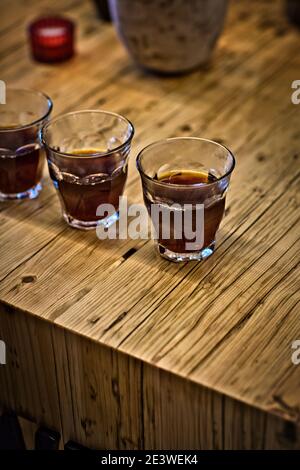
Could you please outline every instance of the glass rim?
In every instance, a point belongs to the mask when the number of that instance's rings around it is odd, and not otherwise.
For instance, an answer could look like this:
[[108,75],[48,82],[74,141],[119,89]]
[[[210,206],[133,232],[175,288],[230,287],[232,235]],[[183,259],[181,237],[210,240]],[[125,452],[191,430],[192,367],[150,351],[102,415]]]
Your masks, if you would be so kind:
[[[197,137],[187,136],[185,137],[174,137],[162,139],[156,141],[149,144],[140,151],[139,152],[136,158],[136,165],[138,170],[142,176],[156,184],[166,187],[190,188],[194,187],[206,187],[210,185],[218,184],[222,180],[230,175],[234,169],[236,164],[236,160],[232,152],[227,147],[220,143],[210,139],[203,138]],[[157,180],[150,176],[143,170],[141,162],[142,157],[144,152],[150,148],[160,145],[164,143],[169,142],[179,141],[182,140],[199,141],[203,142],[213,144],[228,152],[232,159],[231,167],[224,175],[220,176],[217,180],[205,183],[181,184],[172,183],[168,183]]]
[[27,88],[21,89],[23,88],[8,88],[6,92],[26,92],[36,95],[38,95],[46,99],[48,105],[48,109],[47,110],[43,115],[43,116],[27,124],[15,126],[16,127],[1,127],[0,129],[0,133],[3,132],[17,132],[34,126],[38,124],[47,118],[50,114],[53,108],[53,102],[51,98],[46,94],[43,92],[32,89]]
[[41,141],[45,148],[59,155],[69,158],[82,158],[83,156],[73,153],[69,152],[65,152],[59,151],[52,146],[47,143],[45,137],[45,131],[53,124],[65,117],[80,114],[89,114],[91,113],[104,114],[120,118],[127,124],[130,130],[130,134],[126,141],[120,145],[111,150],[104,152],[96,152],[84,155],[84,159],[97,158],[103,156],[107,156],[115,153],[121,150],[125,147],[132,141],[135,131],[134,127],[131,121],[124,116],[114,112],[103,110],[97,110],[89,109],[87,110],[83,110],[73,111],[66,113],[60,115],[50,120],[42,127],[41,131]]

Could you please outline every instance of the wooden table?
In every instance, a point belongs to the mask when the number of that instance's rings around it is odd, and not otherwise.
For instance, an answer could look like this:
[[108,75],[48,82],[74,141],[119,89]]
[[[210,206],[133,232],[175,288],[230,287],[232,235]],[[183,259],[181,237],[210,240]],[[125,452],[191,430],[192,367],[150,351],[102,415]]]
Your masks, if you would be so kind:
[[[202,136],[222,141],[235,152],[237,160],[215,255],[203,263],[172,264],[155,255],[152,240],[98,241],[95,232],[83,232],[71,229],[61,220],[58,199],[48,178],[40,198],[34,201],[1,204],[0,248],[1,252],[1,297],[0,338],[7,344],[7,365],[0,368],[0,397],[2,406],[14,409],[19,415],[61,431],[65,441],[71,438],[91,447],[124,449],[149,448],[300,448],[300,367],[292,363],[292,342],[300,338],[299,304],[300,294],[299,259],[299,107],[291,102],[291,81],[300,78],[299,32],[286,23],[280,1],[232,1],[224,32],[210,68],[186,76],[162,78],[146,74],[133,65],[111,26],[97,20],[92,3],[78,0],[1,0],[1,78],[10,86],[30,87],[45,91],[54,99],[54,113],[85,108],[104,108],[125,114],[135,123],[136,131],[126,192],[131,202],[141,202],[141,187],[135,164],[136,152],[151,141],[169,136],[188,135]],[[76,19],[78,26],[78,54],[70,62],[54,66],[34,64],[30,59],[25,34],[28,21],[49,8]]]

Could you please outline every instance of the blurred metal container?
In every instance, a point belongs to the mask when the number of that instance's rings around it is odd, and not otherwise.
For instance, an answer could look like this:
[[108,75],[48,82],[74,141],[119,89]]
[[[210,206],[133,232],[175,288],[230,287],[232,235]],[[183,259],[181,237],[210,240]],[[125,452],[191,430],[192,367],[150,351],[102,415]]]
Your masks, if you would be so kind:
[[291,22],[296,25],[299,26],[300,26],[300,0],[287,0],[286,5],[286,9],[287,15],[290,21]]
[[108,22],[111,21],[111,18],[109,9],[108,0],[94,0],[94,2],[96,6],[98,14],[99,17],[103,20]]
[[222,30],[229,0],[110,0],[110,8],[112,17],[121,38],[129,53],[139,65],[151,70],[164,73],[176,73],[189,71],[209,61],[217,40]]

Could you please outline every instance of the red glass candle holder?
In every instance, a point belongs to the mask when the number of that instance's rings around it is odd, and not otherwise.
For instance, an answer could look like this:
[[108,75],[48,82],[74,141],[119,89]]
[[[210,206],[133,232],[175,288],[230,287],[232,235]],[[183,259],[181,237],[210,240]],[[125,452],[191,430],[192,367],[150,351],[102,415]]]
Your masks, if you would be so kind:
[[75,25],[71,20],[60,17],[47,17],[43,18],[39,18],[29,25],[29,31],[32,53],[34,59],[40,62],[44,62],[48,63],[59,62],[67,60],[74,55],[74,35]]

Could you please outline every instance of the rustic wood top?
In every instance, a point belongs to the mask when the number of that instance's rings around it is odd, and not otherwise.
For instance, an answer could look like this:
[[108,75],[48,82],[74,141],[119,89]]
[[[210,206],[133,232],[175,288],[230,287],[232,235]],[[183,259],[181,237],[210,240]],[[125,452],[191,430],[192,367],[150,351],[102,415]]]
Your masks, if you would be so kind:
[[[299,258],[299,106],[291,104],[291,82],[300,77],[299,32],[287,24],[283,14],[281,1],[233,1],[222,37],[210,68],[182,77],[161,78],[143,73],[132,64],[111,25],[102,23],[97,19],[92,3],[78,0],[1,0],[0,76],[8,85],[41,89],[54,99],[54,113],[85,108],[104,108],[125,114],[134,122],[136,129],[126,193],[131,201],[141,201],[141,187],[135,164],[136,151],[151,141],[169,136],[194,135],[221,140],[236,153],[237,164],[227,201],[227,211],[218,238],[218,247],[214,256],[200,264],[175,265],[159,258],[155,253],[151,241],[98,241],[95,233],[72,230],[61,220],[58,199],[48,178],[39,200],[14,203],[2,203],[0,207],[1,295],[2,302],[133,356],[259,408],[295,421],[300,420],[300,368],[291,363],[291,343],[300,337],[299,307],[300,293]],[[34,17],[49,10],[65,13],[77,21],[80,40],[76,57],[68,63],[52,66],[33,63],[30,59],[25,35],[28,22]]]

